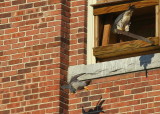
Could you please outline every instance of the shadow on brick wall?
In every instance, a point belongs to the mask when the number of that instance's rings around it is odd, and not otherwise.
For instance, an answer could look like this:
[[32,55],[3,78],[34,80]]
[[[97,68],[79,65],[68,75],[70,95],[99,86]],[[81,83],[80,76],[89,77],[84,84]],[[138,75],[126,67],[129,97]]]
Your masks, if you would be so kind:
[[[102,100],[102,96],[98,102],[95,108],[92,109],[90,109],[88,111],[85,111],[85,109],[82,107],[82,112],[83,114],[100,114],[100,113],[104,113],[102,105],[104,103],[105,100]],[[102,101],[101,100],[102,100]]]
[[140,66],[143,66],[146,73],[146,77],[148,77],[148,75],[147,68],[150,63],[151,65],[152,59],[154,56],[154,54],[149,54],[151,55],[144,55],[139,58],[140,64]]

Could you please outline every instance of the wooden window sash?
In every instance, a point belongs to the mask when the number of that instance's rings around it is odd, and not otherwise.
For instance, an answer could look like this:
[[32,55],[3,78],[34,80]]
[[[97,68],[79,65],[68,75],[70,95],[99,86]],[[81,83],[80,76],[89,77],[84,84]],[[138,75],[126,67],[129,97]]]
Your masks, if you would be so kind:
[[93,14],[96,15],[100,15],[110,13],[122,11],[127,10],[130,5],[135,5],[136,8],[141,8],[149,6],[159,5],[157,4],[159,3],[158,0],[141,0],[143,1],[139,1],[128,3],[116,5],[107,5],[106,7],[106,4],[102,5],[104,7],[97,7],[93,5],[94,9],[94,10]]

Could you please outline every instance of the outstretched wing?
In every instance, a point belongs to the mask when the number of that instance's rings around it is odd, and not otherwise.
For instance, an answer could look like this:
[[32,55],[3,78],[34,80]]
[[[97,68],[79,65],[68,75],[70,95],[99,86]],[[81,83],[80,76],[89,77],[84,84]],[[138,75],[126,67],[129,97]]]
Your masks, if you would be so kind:
[[69,85],[64,85],[60,87],[63,89],[70,89]]
[[82,74],[78,74],[72,77],[69,83],[74,82],[72,81],[77,81],[77,78],[87,73],[80,73]]

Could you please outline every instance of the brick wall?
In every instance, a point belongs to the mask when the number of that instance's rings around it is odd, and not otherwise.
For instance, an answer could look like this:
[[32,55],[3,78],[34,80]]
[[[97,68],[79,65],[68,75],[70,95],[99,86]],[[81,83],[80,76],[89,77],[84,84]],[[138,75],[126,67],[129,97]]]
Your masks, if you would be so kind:
[[[154,69],[152,70],[148,70],[148,77],[146,77],[146,75],[144,71],[126,74],[113,76],[104,78],[96,79],[92,80],[92,83],[88,86],[89,90],[90,91],[86,91],[82,90],[75,94],[70,94],[69,98],[69,110],[70,114],[79,114],[83,112],[104,111],[105,114],[116,114],[114,113],[123,114],[144,114],[153,113],[155,114],[160,112],[160,69]],[[95,113],[98,114],[102,114],[102,112],[100,113]],[[82,108],[83,106],[83,110],[82,112]],[[97,105],[98,103],[99,107]]]
[[52,113],[57,114],[64,112],[67,112],[67,108],[68,98],[67,94],[60,91],[60,83],[63,83],[66,79],[67,70],[69,62],[69,34],[70,32],[69,27],[70,15],[69,2],[66,0],[0,0],[0,40],[0,114],[48,114]]
[[[144,72],[140,72],[103,78],[98,79],[94,79],[89,87],[90,91],[79,91],[74,95],[70,94],[66,91],[60,90],[60,85],[65,84],[66,83],[68,66],[71,66],[81,64],[86,64],[86,56],[87,12],[87,0],[0,0],[0,68],[0,114],[75,114],[79,114],[83,111],[85,112],[102,109],[106,113],[118,113],[122,112],[139,113],[154,113],[159,112],[160,101],[159,94],[160,93],[159,78],[160,69],[149,70],[149,74],[147,79]],[[102,105],[97,107],[96,105]]]

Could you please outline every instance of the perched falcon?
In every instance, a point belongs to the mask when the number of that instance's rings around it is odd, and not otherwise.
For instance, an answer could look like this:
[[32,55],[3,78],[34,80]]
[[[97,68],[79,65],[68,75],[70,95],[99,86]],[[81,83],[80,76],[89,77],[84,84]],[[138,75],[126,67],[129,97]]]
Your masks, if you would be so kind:
[[64,85],[60,87],[63,89],[68,89],[72,92],[70,93],[76,93],[77,90],[86,89],[87,90],[89,89],[85,86],[89,85],[89,84],[91,80],[83,81],[78,80],[78,77],[85,75],[87,73],[83,73],[76,75],[72,77],[68,85]]
[[134,4],[133,6],[130,6],[129,9],[124,12],[117,17],[113,25],[113,32],[116,33],[117,33],[116,29],[124,31],[128,31],[127,32],[129,31],[129,27],[131,23],[130,22],[131,17],[133,12],[135,8]]

